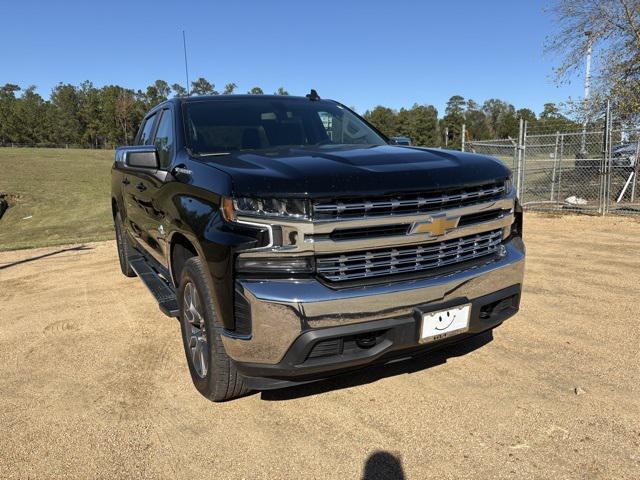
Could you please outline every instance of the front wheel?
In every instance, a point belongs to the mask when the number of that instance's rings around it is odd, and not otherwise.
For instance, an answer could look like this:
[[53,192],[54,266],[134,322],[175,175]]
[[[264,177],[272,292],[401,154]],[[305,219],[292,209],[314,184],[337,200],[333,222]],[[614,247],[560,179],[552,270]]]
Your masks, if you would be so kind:
[[226,353],[221,339],[222,327],[215,314],[212,294],[205,279],[207,274],[202,261],[199,257],[191,257],[185,263],[180,276],[178,299],[180,306],[180,319],[184,348],[193,383],[200,393],[212,401],[224,401],[239,397],[249,392],[235,366]]

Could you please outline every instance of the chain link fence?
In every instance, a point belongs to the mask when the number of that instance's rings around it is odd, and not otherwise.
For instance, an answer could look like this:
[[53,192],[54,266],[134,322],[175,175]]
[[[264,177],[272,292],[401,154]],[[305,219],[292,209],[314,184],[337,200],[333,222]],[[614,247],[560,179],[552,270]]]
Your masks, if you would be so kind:
[[639,178],[640,172],[640,131],[636,129],[611,130],[610,136],[606,177],[608,181],[605,191],[607,198],[607,212],[640,215],[640,182]]
[[638,161],[640,150],[640,131],[635,129],[617,130],[608,127],[608,121],[602,129],[573,132],[562,132],[538,134],[527,131],[526,123],[521,121],[519,139],[486,140],[466,142],[465,150],[497,157],[512,169],[518,194],[523,207],[530,210],[555,211],[568,211],[598,214],[617,214],[640,215],[640,183],[638,179],[640,168]]

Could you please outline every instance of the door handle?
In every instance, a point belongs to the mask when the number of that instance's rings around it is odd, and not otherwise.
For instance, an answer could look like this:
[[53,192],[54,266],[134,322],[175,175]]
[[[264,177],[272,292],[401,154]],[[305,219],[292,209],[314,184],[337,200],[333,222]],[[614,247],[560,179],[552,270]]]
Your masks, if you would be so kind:
[[136,185],[136,189],[141,192],[146,190],[148,188],[141,182]]
[[124,177],[121,183],[124,185],[129,185],[130,183],[129,179],[126,177]]

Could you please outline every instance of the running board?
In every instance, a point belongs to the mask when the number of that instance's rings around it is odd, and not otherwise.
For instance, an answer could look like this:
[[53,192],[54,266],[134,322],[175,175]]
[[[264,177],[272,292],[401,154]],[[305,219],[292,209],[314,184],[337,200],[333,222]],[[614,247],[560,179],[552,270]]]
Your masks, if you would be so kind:
[[174,288],[165,281],[149,264],[142,256],[137,256],[129,260],[129,264],[155,298],[158,303],[160,310],[166,315],[170,317],[177,317],[179,313],[179,309],[176,294]]

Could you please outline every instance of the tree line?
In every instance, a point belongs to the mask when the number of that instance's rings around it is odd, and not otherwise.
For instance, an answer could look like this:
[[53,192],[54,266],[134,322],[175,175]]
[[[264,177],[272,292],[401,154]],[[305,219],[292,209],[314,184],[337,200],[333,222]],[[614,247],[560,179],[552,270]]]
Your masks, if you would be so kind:
[[459,95],[454,95],[447,102],[443,118],[439,119],[437,109],[431,105],[415,105],[409,109],[394,110],[380,105],[364,113],[364,117],[388,136],[408,136],[416,145],[445,146],[459,150],[462,142],[462,126],[465,125],[465,141],[501,138],[517,138],[519,130],[519,121],[523,118],[527,123],[527,128],[532,131],[564,131],[579,128],[580,125],[565,116],[555,103],[546,103],[542,112],[538,116],[533,110],[526,108],[517,109],[509,103],[499,99],[489,99],[481,105],[471,99],[466,99]]
[[[220,91],[204,77],[191,82],[189,93],[181,84],[169,85],[165,80],[157,80],[143,90],[135,90],[116,85],[96,87],[89,80],[77,85],[59,83],[54,87],[48,99],[43,98],[32,85],[26,88],[13,84],[0,85],[0,145],[15,144],[42,146],[66,145],[96,148],[108,148],[132,143],[144,114],[151,108],[169,98],[190,95],[227,95],[237,92],[236,83],[228,83]],[[562,114],[555,104],[547,103],[539,116],[527,107],[516,110],[513,105],[498,99],[487,100],[482,105],[456,94],[448,100],[443,118],[439,118],[437,109],[431,105],[415,105],[408,109],[395,110],[384,106],[378,106],[365,112],[364,117],[388,136],[408,136],[415,145],[461,147],[462,124],[466,124],[466,141],[493,138],[517,138],[519,118],[525,119],[531,128],[542,126],[552,129],[567,130],[578,126]],[[254,87],[246,93],[263,94],[261,87]],[[281,87],[274,94],[289,95],[285,88]]]
[[[132,143],[141,121],[148,110],[171,97],[190,95],[225,95],[235,93],[237,89],[236,83],[227,83],[220,93],[213,84],[203,77],[191,82],[189,93],[181,84],[169,85],[165,80],[157,80],[143,90],[135,90],[116,85],[109,85],[98,88],[90,80],[77,85],[60,83],[54,87],[48,99],[44,99],[36,90],[35,85],[24,88],[14,84],[0,85],[0,145],[15,144],[39,146],[52,146],[65,145],[96,148],[108,148]],[[264,94],[260,87],[254,87],[246,93],[255,94]],[[289,95],[282,86],[274,94]]]

